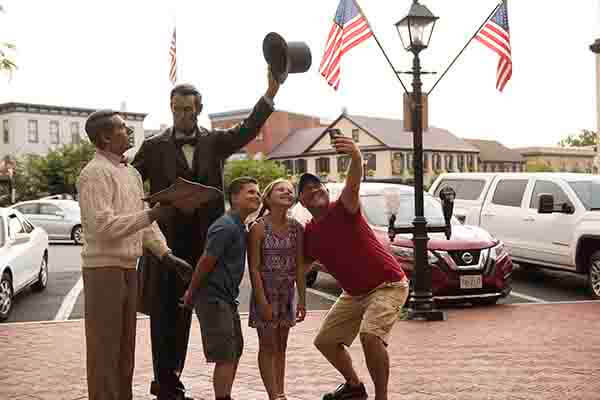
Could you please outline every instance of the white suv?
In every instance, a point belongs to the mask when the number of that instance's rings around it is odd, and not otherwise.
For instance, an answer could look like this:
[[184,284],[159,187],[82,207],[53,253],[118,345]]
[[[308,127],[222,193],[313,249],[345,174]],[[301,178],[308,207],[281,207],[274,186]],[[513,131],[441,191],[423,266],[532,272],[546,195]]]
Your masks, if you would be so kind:
[[[589,174],[561,173],[450,173],[440,175],[430,188],[430,193],[436,195],[443,187],[450,186],[456,191],[455,216],[467,224],[480,226],[505,243],[514,261],[523,265],[527,264],[579,273],[588,275],[589,289],[593,298],[600,299],[600,176]],[[540,197],[544,194],[553,196],[549,212],[540,208]]]

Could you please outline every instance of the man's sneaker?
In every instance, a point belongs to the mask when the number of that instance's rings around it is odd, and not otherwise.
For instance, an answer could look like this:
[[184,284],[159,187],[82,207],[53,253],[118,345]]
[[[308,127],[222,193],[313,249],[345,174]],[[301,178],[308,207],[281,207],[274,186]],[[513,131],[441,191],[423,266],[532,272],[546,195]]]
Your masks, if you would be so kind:
[[353,400],[366,399],[368,396],[365,387],[363,383],[356,385],[352,385],[345,383],[338,386],[333,392],[327,393],[322,397],[322,400]]

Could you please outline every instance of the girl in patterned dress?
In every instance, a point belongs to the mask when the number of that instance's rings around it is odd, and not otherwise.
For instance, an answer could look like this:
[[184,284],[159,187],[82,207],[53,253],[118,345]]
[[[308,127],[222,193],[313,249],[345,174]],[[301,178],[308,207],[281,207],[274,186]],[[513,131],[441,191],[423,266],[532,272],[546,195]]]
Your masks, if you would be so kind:
[[[305,305],[305,284],[302,249],[303,228],[298,222],[288,216],[288,211],[294,203],[294,187],[288,180],[279,179],[272,182],[265,188],[262,198],[262,208],[249,233],[248,248],[249,265],[252,290],[249,318],[249,326],[257,329],[259,341],[258,363],[261,376],[270,400],[285,398],[284,389],[286,350],[289,330],[297,322],[304,320],[306,314]],[[298,301],[296,306],[295,295],[295,286],[298,292]]]

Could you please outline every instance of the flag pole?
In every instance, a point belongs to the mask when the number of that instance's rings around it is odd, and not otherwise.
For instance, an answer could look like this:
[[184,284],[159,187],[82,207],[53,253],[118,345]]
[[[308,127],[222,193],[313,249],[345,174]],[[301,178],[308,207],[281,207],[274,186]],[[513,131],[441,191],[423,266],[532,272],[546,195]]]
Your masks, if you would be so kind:
[[493,15],[496,11],[502,4],[502,1],[496,5],[496,6],[489,15],[475,32],[468,42],[465,45],[462,49],[450,64],[427,93],[427,97],[432,92],[440,81],[446,74],[450,68],[451,68],[467,47],[477,35],[483,27]]
[[406,87],[400,77],[398,73],[391,62],[382,46],[377,38],[375,32],[372,28],[365,13],[362,10],[357,0],[353,0],[354,3],[360,12],[364,17],[366,22],[370,29],[375,40],[381,51],[385,57],[392,70],[402,86],[402,87],[407,95],[409,93]]

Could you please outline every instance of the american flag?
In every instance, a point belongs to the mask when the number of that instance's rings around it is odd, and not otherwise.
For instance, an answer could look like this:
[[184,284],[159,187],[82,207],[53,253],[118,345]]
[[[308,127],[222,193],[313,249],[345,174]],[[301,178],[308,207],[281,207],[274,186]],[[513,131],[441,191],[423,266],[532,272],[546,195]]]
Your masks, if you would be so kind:
[[366,18],[361,12],[354,0],[340,0],[334,19],[333,23],[328,36],[324,54],[320,66],[319,70],[321,74],[327,81],[330,86],[337,90],[340,83],[340,65],[342,56],[351,49],[364,41],[374,35]]
[[493,51],[498,54],[499,58],[497,69],[496,89],[502,92],[506,84],[510,79],[512,75],[512,65],[510,39],[508,17],[506,1],[503,1],[491,18],[477,34],[476,39]]
[[169,50],[170,60],[170,65],[169,78],[172,84],[175,85],[177,78],[177,70],[176,47],[176,30],[174,29],[171,41]]

